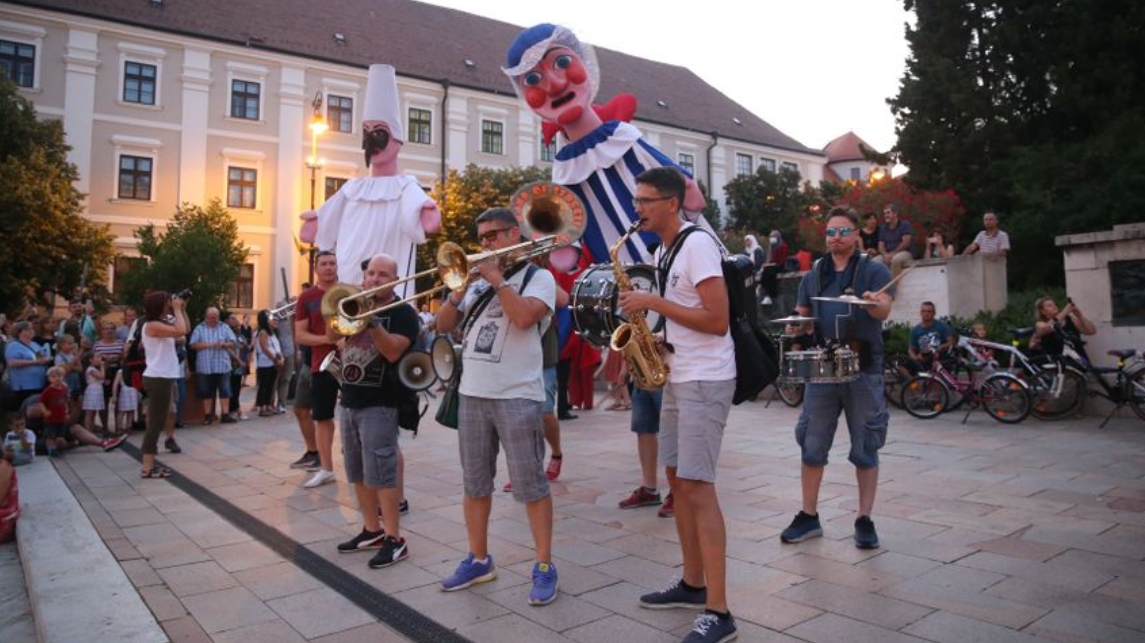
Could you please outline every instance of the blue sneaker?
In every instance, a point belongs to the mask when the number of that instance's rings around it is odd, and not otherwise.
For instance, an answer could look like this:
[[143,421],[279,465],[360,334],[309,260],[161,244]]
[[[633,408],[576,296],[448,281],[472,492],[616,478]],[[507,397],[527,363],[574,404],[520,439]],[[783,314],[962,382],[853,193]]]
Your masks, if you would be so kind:
[[496,570],[491,554],[485,563],[476,562],[472,553],[469,553],[465,560],[460,563],[454,573],[442,581],[441,586],[442,591],[456,591],[468,588],[473,585],[493,581],[496,577]]
[[683,639],[682,643],[725,643],[738,637],[738,633],[734,618],[729,613],[725,619],[705,611],[695,619],[693,630]]
[[538,606],[546,605],[557,599],[558,585],[558,576],[556,568],[550,563],[542,563],[538,562],[534,566],[532,573],[533,586],[529,594],[528,601],[529,605]]

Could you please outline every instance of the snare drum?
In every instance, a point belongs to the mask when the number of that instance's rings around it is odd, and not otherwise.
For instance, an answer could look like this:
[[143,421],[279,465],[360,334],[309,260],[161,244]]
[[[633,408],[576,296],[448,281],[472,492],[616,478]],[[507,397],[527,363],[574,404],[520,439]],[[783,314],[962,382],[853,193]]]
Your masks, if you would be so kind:
[[[612,333],[627,320],[619,306],[619,292],[611,264],[597,264],[586,269],[574,284],[570,305],[576,330],[589,343],[598,347],[607,347]],[[637,264],[625,267],[625,271],[634,289],[649,292],[656,292],[655,269],[649,265]],[[663,321],[658,313],[647,311],[644,319],[654,332],[661,329]]]
[[780,376],[785,382],[798,383],[841,383],[856,380],[859,374],[859,357],[857,353],[847,348],[840,348],[833,351],[827,351],[822,349],[784,352]]

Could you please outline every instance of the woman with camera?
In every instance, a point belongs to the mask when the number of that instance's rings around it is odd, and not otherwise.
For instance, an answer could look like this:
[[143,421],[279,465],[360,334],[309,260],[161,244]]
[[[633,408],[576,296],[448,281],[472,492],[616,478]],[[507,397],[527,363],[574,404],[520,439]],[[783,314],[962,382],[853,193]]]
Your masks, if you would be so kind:
[[[181,376],[181,369],[176,350],[176,339],[188,334],[190,327],[185,308],[187,290],[172,298],[166,291],[155,291],[146,295],[144,301],[144,323],[142,336],[146,365],[143,375],[143,383],[147,398],[147,426],[142,445],[143,465],[141,478],[160,478],[169,476],[170,470],[155,464],[159,435],[167,423],[171,413],[176,383]],[[168,443],[173,442],[173,424],[168,434]],[[169,322],[168,317],[173,315],[174,323]]]

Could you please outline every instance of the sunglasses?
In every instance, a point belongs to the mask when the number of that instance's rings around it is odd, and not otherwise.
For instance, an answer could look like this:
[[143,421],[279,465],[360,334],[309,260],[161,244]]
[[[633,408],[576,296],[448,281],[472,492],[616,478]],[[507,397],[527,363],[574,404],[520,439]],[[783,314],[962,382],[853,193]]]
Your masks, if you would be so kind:
[[514,229],[512,228],[503,228],[492,230],[477,235],[478,241],[487,243],[494,241],[501,233]]
[[828,238],[836,236],[843,237],[849,237],[853,233],[853,229],[849,227],[826,227],[825,233]]

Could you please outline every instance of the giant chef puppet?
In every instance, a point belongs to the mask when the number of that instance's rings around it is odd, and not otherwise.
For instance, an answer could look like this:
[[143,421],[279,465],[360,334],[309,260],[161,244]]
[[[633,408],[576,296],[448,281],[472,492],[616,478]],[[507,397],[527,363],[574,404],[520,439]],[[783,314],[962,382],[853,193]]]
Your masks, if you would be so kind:
[[[517,93],[549,127],[556,126],[569,142],[554,157],[552,180],[573,190],[591,212],[582,242],[596,261],[607,261],[608,249],[637,218],[632,201],[635,190],[635,178],[645,170],[662,166],[679,167],[645,140],[637,128],[621,120],[605,120],[600,114],[610,115],[610,110],[592,106],[599,84],[599,70],[593,48],[579,41],[568,28],[549,24],[541,24],[522,31],[510,46],[503,71],[510,78]],[[710,229],[705,219],[697,214],[705,207],[705,201],[695,182],[688,176],[684,208],[694,222]],[[620,254],[623,262],[651,263],[646,244],[653,237],[639,241],[634,235]]]
[[[400,112],[394,66],[382,64],[370,65],[363,115],[363,147],[370,176],[350,180],[316,212],[303,213],[302,239],[322,249],[334,249],[337,255],[339,281],[351,284],[362,284],[362,262],[380,253],[386,253],[397,260],[399,277],[415,273],[416,246],[440,229],[441,212],[412,176],[398,174],[397,158],[406,137]],[[396,290],[399,297],[407,297],[407,289],[413,290],[413,282],[407,282]]]

